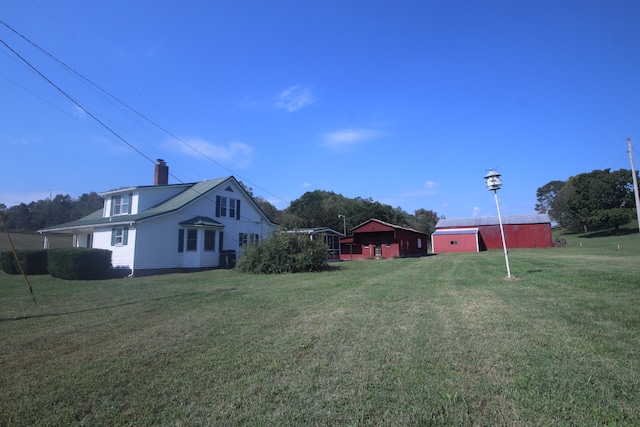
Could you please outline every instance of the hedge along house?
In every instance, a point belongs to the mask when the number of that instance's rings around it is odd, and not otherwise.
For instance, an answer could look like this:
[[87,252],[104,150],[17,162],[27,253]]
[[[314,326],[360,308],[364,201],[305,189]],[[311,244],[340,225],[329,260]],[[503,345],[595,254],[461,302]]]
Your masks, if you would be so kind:
[[416,230],[387,223],[376,219],[371,219],[351,229],[352,236],[341,239],[341,260],[357,260],[375,258],[414,257],[427,255],[427,248],[428,234]]
[[[440,219],[436,225],[436,230],[432,235],[433,253],[456,252],[476,252],[491,249],[502,249],[502,241],[498,217],[478,217],[476,218]],[[519,215],[502,217],[505,238],[507,249],[522,248],[546,248],[553,247],[550,218],[545,214],[535,215]]]
[[275,226],[233,176],[187,184],[168,184],[168,168],[164,161],[159,160],[155,167],[154,186],[139,186],[108,191],[101,194],[104,199],[104,208],[76,221],[45,228],[39,231],[45,238],[45,249],[48,245],[48,234],[73,234],[73,246],[105,249],[112,250],[112,266],[117,269],[126,269],[133,275],[139,275],[227,267],[229,255],[239,254],[243,245],[263,240],[275,231]]

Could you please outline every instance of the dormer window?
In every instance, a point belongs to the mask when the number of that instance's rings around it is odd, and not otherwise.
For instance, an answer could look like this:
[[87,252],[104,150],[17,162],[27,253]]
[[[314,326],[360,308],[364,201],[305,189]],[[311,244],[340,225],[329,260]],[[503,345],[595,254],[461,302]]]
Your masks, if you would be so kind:
[[122,195],[112,196],[111,201],[111,216],[123,215],[131,213],[131,205],[132,193]]

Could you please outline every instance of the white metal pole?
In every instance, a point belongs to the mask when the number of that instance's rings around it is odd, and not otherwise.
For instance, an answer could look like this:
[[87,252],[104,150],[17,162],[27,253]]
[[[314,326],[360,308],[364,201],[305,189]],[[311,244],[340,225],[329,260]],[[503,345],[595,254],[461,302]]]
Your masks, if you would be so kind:
[[633,180],[634,192],[636,208],[639,232],[640,230],[640,197],[638,193],[638,185],[635,167],[634,165],[633,152],[632,146],[630,138],[627,139],[628,145],[628,150],[630,158],[632,178]]
[[500,228],[503,247],[506,265],[508,277],[509,279],[511,278],[509,262],[508,257],[508,253],[506,244],[504,231],[502,222],[501,218],[501,214],[499,204],[497,193],[497,190],[494,190],[499,222]]

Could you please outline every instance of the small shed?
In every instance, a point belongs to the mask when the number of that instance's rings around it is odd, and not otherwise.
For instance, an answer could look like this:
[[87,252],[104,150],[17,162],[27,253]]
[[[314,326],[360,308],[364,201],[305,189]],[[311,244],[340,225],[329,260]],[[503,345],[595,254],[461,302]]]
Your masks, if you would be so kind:
[[[434,253],[451,252],[470,252],[502,248],[502,239],[499,220],[497,216],[494,217],[483,217],[448,219],[441,219],[436,225],[436,230],[432,236],[434,248]],[[551,222],[549,216],[545,214],[534,214],[530,215],[516,215],[502,217],[502,220],[507,248],[546,248],[553,247],[553,241],[551,231]],[[468,243],[474,233],[473,229],[477,229],[478,245],[474,247]],[[462,250],[462,246],[470,250]],[[457,244],[451,244],[457,240]],[[461,242],[465,242],[463,246]]]
[[341,239],[341,260],[354,260],[375,258],[414,257],[427,255],[428,234],[413,229],[392,224],[376,219],[371,219],[351,229],[352,235]]
[[433,253],[453,252],[477,252],[487,249],[483,242],[479,233],[479,228],[453,228],[451,229],[436,230],[432,235],[432,249]]

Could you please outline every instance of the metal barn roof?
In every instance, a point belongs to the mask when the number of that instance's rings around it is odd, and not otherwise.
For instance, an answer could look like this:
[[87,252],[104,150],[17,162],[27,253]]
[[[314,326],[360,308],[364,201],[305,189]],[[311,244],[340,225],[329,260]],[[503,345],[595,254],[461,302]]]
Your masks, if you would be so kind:
[[478,228],[452,228],[454,229],[449,229],[437,230],[433,233],[432,234],[433,236],[440,235],[455,235],[472,234],[476,234],[480,231],[479,230]]
[[[499,220],[497,216],[492,216],[490,217],[455,218],[453,219],[440,219],[436,225],[436,228],[467,227],[473,227],[493,225],[499,225]],[[531,214],[529,215],[522,215],[502,216],[502,224],[531,224],[550,223],[550,217],[546,214]]]

